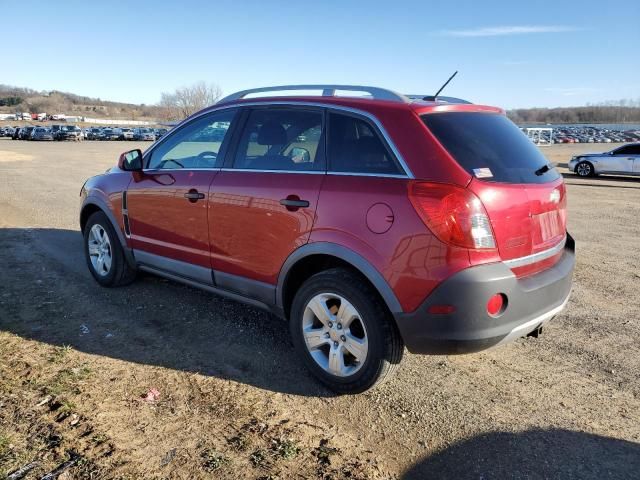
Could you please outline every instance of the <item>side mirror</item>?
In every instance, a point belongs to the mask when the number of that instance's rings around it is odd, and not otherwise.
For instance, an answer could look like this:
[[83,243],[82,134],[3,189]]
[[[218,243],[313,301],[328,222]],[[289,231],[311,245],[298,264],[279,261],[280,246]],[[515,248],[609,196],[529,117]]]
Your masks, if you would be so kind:
[[291,159],[294,163],[311,163],[310,154],[307,149],[299,147],[293,147],[289,155]]
[[143,167],[143,162],[142,153],[140,149],[135,149],[121,154],[118,161],[118,166],[121,170],[128,171],[142,171]]

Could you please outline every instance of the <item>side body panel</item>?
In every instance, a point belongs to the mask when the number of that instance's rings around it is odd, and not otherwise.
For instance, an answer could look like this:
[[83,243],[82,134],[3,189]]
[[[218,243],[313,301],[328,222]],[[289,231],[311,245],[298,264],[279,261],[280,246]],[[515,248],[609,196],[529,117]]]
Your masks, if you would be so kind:
[[[211,245],[211,266],[217,271],[275,285],[282,265],[290,254],[308,241],[314,222],[320,187],[325,174],[247,171],[243,170],[223,170],[216,178],[211,187],[209,201],[209,218]],[[294,198],[309,201],[309,206],[292,210],[280,204],[281,199]]]
[[615,155],[601,155],[592,159],[597,161],[594,164],[594,169],[596,173],[619,173],[623,174],[628,173],[632,173],[633,165],[633,159],[629,159],[630,155],[622,154],[618,155],[614,154]]
[[[219,170],[158,170],[134,173],[128,189],[128,210],[131,233],[131,245],[134,249],[207,268],[210,268],[209,238],[207,212],[207,197],[210,185]],[[193,203],[183,196],[191,190],[196,190],[205,197]]]

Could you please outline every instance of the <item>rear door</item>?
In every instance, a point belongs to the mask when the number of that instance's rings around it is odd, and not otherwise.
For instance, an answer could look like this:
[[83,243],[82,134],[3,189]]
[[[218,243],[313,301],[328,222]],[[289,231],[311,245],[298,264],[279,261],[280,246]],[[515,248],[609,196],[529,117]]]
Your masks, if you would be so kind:
[[627,145],[629,146],[624,146],[612,151],[609,155],[604,155],[599,160],[599,164],[598,172],[606,172],[627,174],[633,172],[634,162],[634,154],[633,145]]
[[626,155],[628,159],[631,164],[631,169],[630,173],[636,174],[640,174],[640,144],[634,144],[626,146]]
[[209,242],[208,211],[209,186],[219,171],[218,157],[223,155],[228,142],[226,133],[235,115],[236,110],[225,110],[204,115],[185,125],[167,137],[145,156],[145,168],[143,172],[135,172],[127,190],[127,206],[131,243],[136,252],[136,260],[206,283],[212,283]]
[[[510,260],[552,249],[563,243],[566,233],[566,190],[561,176],[532,142],[505,115],[477,112],[447,112],[422,115],[426,125],[455,160],[473,176],[469,188],[480,197],[489,215],[500,255],[503,260]],[[527,273],[533,271],[529,265]]]
[[323,134],[324,114],[321,108],[272,106],[245,110],[241,121],[243,125],[235,136],[234,144],[223,169],[215,179],[211,187],[209,216],[212,259],[216,285],[255,297],[246,283],[251,280],[275,285],[281,268],[287,257],[296,249],[307,242],[314,223],[319,191],[325,175],[325,160]]

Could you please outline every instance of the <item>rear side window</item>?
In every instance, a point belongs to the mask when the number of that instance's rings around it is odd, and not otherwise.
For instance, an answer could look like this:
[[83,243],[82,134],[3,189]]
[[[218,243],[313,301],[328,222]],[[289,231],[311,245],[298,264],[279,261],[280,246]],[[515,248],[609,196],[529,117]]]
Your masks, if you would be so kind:
[[615,156],[616,155],[639,155],[640,153],[640,145],[627,145],[629,146],[621,147],[614,151]]
[[370,124],[363,120],[353,116],[334,113],[330,113],[329,118],[328,156],[329,160],[329,170],[333,172],[380,174],[403,174],[396,161],[390,153],[377,132]]
[[424,123],[456,161],[470,174],[483,180],[506,183],[545,183],[558,179],[560,175],[555,168],[546,168],[549,162],[533,143],[524,135],[516,125],[503,115],[477,112],[449,112],[422,115]]
[[239,141],[233,167],[240,169],[301,171],[315,171],[324,169],[324,157],[322,145],[322,125],[323,119],[322,112],[318,110],[308,110],[289,108],[269,108],[251,110]]

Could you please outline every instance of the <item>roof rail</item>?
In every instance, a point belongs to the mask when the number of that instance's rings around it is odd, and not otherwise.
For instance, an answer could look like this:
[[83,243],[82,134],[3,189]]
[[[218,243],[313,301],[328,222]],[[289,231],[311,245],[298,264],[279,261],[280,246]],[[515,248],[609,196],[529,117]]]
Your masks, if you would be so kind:
[[345,91],[364,92],[369,94],[373,99],[380,100],[386,100],[406,103],[410,100],[405,96],[390,90],[376,87],[349,85],[334,85],[313,84],[309,85],[293,85],[277,86],[249,89],[237,92],[227,96],[216,103],[224,103],[244,98],[249,94],[270,92],[304,90],[322,90],[322,96],[335,96],[336,91]]
[[439,96],[435,97],[432,95],[421,95],[414,94],[410,95],[405,95],[408,99],[412,100],[416,100],[433,101],[454,104],[472,104],[472,102],[462,99],[454,97],[444,96]]

